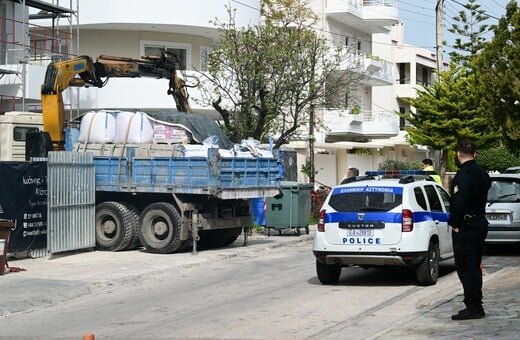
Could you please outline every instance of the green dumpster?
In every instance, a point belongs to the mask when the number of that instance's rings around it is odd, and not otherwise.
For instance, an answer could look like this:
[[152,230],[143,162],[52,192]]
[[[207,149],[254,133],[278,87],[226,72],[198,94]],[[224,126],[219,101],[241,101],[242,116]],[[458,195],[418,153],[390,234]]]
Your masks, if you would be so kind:
[[266,198],[265,217],[266,226],[268,229],[268,235],[270,235],[270,229],[278,230],[280,235],[284,229],[293,229],[300,235],[300,228],[304,228],[307,234],[309,233],[309,223],[311,208],[311,192],[314,186],[310,183],[300,183],[293,181],[282,181],[280,185],[280,194],[274,197]]

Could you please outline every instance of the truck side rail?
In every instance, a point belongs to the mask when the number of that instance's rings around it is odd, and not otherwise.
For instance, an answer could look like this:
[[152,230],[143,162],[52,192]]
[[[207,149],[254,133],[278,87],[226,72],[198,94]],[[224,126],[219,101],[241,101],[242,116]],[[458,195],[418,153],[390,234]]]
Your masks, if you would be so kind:
[[124,157],[110,156],[95,156],[94,161],[96,176],[96,190],[100,191],[125,192],[144,192],[149,193],[158,192],[167,193],[208,195],[223,199],[244,199],[260,197],[272,197],[278,193],[281,179],[281,164],[279,159],[272,157],[220,157],[217,148],[208,148],[208,157],[133,157],[130,149]]

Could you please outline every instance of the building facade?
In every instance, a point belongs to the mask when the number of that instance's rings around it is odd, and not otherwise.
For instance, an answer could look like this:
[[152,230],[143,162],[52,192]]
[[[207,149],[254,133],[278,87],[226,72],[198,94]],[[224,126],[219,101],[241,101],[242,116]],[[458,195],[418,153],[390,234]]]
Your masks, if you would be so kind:
[[[190,0],[149,0],[145,2],[134,0],[118,0],[0,1],[1,34],[3,38],[0,44],[0,111],[41,111],[40,89],[48,63],[78,55],[87,55],[93,58],[101,54],[137,58],[166,49],[180,56],[180,72],[188,84],[196,84],[199,72],[205,70],[205,58],[218,43],[218,31],[212,20],[228,21],[228,5],[235,10],[237,26],[260,23],[260,0]],[[364,75],[364,81],[352,88],[345,101],[355,101],[356,110],[342,110],[332,107],[321,107],[316,114],[326,127],[316,132],[315,166],[319,182],[332,186],[340,182],[348,166],[356,166],[362,171],[373,169],[386,159],[417,161],[429,155],[428,149],[408,145],[404,129],[407,125],[394,113],[412,111],[398,98],[414,96],[416,86],[429,84],[434,80],[435,56],[428,51],[404,44],[403,25],[399,20],[396,0],[309,0],[312,9],[319,15],[321,26],[316,28],[330,43],[331,50],[338,47],[348,50],[349,57],[344,61],[345,70],[355,64],[359,73]],[[69,88],[64,93],[64,100],[70,119],[91,109],[122,109],[165,110],[176,108],[173,99],[166,94],[168,80],[112,78],[104,88]],[[196,88],[189,88],[190,102],[194,111],[218,117],[214,109],[201,101],[201,95]],[[298,168],[308,160],[308,143],[303,140],[293,142],[288,146],[298,151]],[[305,175],[300,174],[300,181],[306,181]]]

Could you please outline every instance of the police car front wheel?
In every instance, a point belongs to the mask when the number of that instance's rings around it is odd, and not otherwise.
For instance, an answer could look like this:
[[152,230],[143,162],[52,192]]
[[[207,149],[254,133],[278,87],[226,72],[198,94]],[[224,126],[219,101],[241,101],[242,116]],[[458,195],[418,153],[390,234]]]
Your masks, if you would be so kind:
[[428,250],[425,259],[421,263],[416,269],[416,277],[419,284],[425,286],[430,285],[434,285],[437,281],[439,270],[440,252],[438,243],[434,240],[430,240]]

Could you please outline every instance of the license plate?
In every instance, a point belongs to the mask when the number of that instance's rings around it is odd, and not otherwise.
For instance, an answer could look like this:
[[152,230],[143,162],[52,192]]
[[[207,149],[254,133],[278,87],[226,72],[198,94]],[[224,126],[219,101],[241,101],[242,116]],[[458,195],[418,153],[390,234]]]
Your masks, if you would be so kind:
[[346,236],[348,237],[352,236],[359,237],[373,237],[374,235],[374,229],[347,229],[346,232]]
[[491,214],[486,214],[486,217],[488,221],[507,221],[508,219],[508,214],[499,214],[489,213]]

